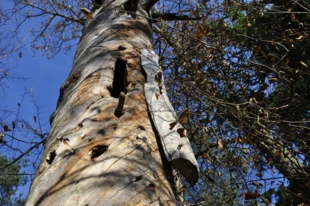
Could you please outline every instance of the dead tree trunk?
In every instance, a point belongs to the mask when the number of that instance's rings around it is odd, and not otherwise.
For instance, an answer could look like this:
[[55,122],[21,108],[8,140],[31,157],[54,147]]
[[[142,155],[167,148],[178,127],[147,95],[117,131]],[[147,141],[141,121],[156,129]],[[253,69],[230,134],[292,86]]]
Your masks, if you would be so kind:
[[[141,53],[152,49],[152,29],[147,13],[152,2],[142,5],[138,0],[120,0],[108,1],[97,1],[92,14],[93,18],[87,21],[75,56],[73,68],[68,78],[61,87],[57,109],[51,118],[52,125],[40,166],[31,188],[26,205],[106,205],[176,205],[175,197],[167,175],[169,170],[165,170],[158,146],[159,142],[155,135],[156,125],[152,124],[152,118],[148,111],[148,106],[144,91],[147,75],[142,68]],[[197,177],[197,169],[193,170],[191,162],[189,175],[194,174],[193,182]],[[180,166],[178,158],[174,155],[169,161],[177,163],[175,167]]]

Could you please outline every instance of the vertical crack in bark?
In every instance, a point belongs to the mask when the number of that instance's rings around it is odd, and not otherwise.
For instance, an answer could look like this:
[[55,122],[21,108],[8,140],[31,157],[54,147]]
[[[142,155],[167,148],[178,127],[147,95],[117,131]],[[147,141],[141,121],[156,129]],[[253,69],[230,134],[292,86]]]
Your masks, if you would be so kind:
[[120,93],[123,92],[126,94],[126,78],[127,74],[126,73],[126,66],[127,62],[126,61],[119,58],[118,57],[115,63],[114,76],[112,89],[111,96],[116,97],[114,98],[119,98]]

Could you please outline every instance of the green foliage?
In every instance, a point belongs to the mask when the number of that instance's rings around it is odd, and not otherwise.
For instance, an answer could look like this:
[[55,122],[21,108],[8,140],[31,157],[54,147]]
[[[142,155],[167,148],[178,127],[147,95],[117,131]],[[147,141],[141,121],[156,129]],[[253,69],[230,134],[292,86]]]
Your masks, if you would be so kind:
[[[0,178],[0,205],[3,206],[20,206],[24,205],[24,201],[21,196],[16,196],[16,191],[18,187],[24,185],[26,181],[26,179],[22,177],[19,173],[21,166],[20,164],[15,164],[4,169],[0,170],[1,173]],[[11,161],[4,156],[0,154],[0,165],[6,165]]]

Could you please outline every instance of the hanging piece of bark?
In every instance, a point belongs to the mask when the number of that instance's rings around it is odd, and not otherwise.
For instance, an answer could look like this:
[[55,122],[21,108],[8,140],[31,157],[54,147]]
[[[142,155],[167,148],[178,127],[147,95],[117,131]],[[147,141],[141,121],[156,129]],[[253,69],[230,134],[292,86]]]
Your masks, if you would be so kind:
[[[161,72],[158,62],[159,58],[154,51],[146,49],[141,50],[141,60],[142,66],[147,75],[147,81],[144,87],[145,96],[148,104],[148,109],[151,115],[152,120],[160,137],[166,157],[171,164],[186,178],[191,185],[193,185],[197,182],[199,170],[198,165],[193,152],[189,140],[184,134],[181,136],[179,131],[184,129],[178,120],[177,116],[168,98],[165,88],[163,79],[158,82],[158,77]],[[170,126],[171,123],[175,123],[172,129]],[[161,74],[161,78],[163,78]]]

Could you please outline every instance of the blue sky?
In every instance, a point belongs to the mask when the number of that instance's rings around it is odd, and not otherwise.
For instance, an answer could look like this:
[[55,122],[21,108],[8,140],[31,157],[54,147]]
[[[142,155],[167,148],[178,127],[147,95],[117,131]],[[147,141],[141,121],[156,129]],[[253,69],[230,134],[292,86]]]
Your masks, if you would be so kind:
[[[40,117],[42,126],[46,132],[49,128],[49,119],[51,114],[55,111],[57,101],[59,94],[59,89],[64,80],[67,78],[72,66],[75,49],[74,47],[69,53],[59,52],[53,59],[48,59],[39,52],[34,54],[30,46],[30,43],[33,37],[29,34],[29,30],[38,24],[40,22],[31,20],[26,22],[21,28],[18,36],[22,38],[23,43],[18,51],[14,53],[7,59],[2,59],[1,61],[6,63],[6,68],[10,68],[8,77],[21,77],[26,78],[25,80],[10,78],[0,82],[5,83],[6,87],[4,91],[0,90],[0,120],[9,123],[15,120],[17,112],[19,112],[18,117],[23,119],[36,128],[39,128],[38,121],[36,123],[33,117],[37,115],[37,109],[35,103],[40,109]],[[17,131],[8,132],[8,134],[23,140],[31,140],[31,135],[27,136],[27,132]],[[21,152],[11,151],[7,148],[1,147],[0,152],[12,158],[19,156]],[[19,188],[18,193],[28,194],[31,181],[28,180],[28,183],[24,186]],[[19,147],[23,152],[31,146],[12,141],[12,146]],[[17,104],[21,102],[22,98],[26,90],[30,92],[33,96],[33,100],[29,95],[25,95],[24,101],[22,103],[20,109]],[[13,4],[7,0],[2,2],[1,0],[0,7],[7,8]],[[34,156],[39,150],[35,151],[26,158],[33,159],[37,159],[36,164],[41,160]],[[35,172],[30,165],[29,167],[23,168],[22,172],[31,173]],[[0,40],[0,49],[8,43],[4,40]],[[4,112],[1,112],[4,108],[9,111],[3,119]],[[9,136],[5,136],[4,139],[10,141]],[[19,57],[19,52],[22,52],[22,58]],[[10,29],[14,30],[13,25]],[[3,72],[4,68],[0,68]]]
[[[22,58],[18,58],[18,53],[14,54],[12,59],[7,66],[12,69],[9,74],[15,77],[23,77],[27,78],[26,80],[8,79],[6,82],[7,87],[4,94],[1,90],[0,97],[0,108],[6,108],[16,114],[18,107],[18,103],[20,103],[25,90],[28,90],[33,96],[36,103],[40,108],[41,121],[45,130],[49,130],[49,117],[55,110],[57,101],[59,94],[59,89],[63,81],[67,78],[72,66],[74,51],[64,54],[62,51],[53,58],[49,60],[38,53],[34,55],[30,47],[26,46],[21,49],[22,53]],[[31,124],[36,127],[38,123],[33,121],[33,116],[36,116],[37,112],[33,102],[29,95],[27,95],[22,104],[20,116]],[[30,180],[27,185],[21,188],[19,192],[21,192],[26,195],[29,189]],[[20,153],[10,153],[10,156],[18,156]],[[22,134],[15,133],[15,135],[20,137]],[[12,117],[8,117],[8,119],[15,118],[14,114]],[[11,119],[6,121],[11,122]],[[28,149],[24,147],[23,150]]]
[[[6,107],[16,112],[18,108],[18,103],[20,103],[25,90],[30,91],[33,95],[36,104],[40,107],[42,122],[45,129],[49,129],[49,118],[51,114],[56,108],[56,104],[59,94],[59,89],[62,83],[67,77],[71,69],[73,58],[73,52],[69,53],[65,55],[61,53],[54,58],[49,60],[38,54],[34,56],[30,48],[26,48],[22,49],[23,54],[23,58],[16,58],[16,62],[14,62],[14,68],[12,72],[14,76],[30,78],[26,80],[10,80],[6,82],[8,87],[6,90],[5,96],[1,98],[0,108]],[[28,95],[25,99],[22,105],[21,114],[22,118],[36,126],[33,119],[37,112],[31,98]],[[25,187],[21,188],[21,192],[25,194],[28,192],[30,181]]]
[[[29,30],[41,23],[35,19],[28,21],[26,21],[20,29],[19,36],[24,41],[18,52],[13,53],[9,59],[7,66],[11,69],[9,73],[9,77],[20,77],[29,78],[25,80],[9,79],[6,82],[7,88],[4,93],[0,89],[0,100],[1,98],[0,106],[9,105],[16,108],[17,104],[20,100],[22,94],[24,93],[25,89],[31,90],[39,106],[45,106],[44,109],[48,116],[55,110],[56,104],[59,94],[59,89],[62,83],[67,77],[71,69],[72,65],[75,48],[66,54],[63,52],[59,52],[53,59],[48,59],[39,52],[33,53],[30,44],[33,38],[29,32]],[[2,1],[0,6],[5,8],[11,5],[11,1]],[[27,106],[23,109],[25,113],[31,113],[31,109]],[[21,51],[22,57],[17,54]],[[0,44],[4,44],[6,41],[0,42]],[[27,108],[28,111],[24,110]]]

